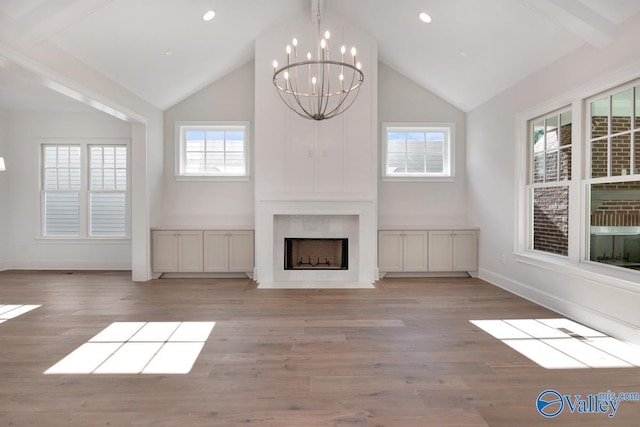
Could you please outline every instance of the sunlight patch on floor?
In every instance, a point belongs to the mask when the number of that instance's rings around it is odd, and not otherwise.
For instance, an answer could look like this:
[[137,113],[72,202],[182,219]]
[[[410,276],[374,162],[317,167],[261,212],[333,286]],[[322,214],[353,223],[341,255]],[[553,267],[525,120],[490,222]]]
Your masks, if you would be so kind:
[[18,316],[26,313],[41,306],[39,305],[18,305],[8,304],[6,305],[0,305],[0,323],[3,323],[4,321],[12,319]]
[[216,322],[114,322],[59,362],[43,373],[48,374],[186,374],[190,372]]
[[640,347],[616,339],[568,319],[558,318],[556,319],[513,319],[491,320],[470,320],[471,323],[493,336],[539,365],[548,369],[622,368],[640,367]]

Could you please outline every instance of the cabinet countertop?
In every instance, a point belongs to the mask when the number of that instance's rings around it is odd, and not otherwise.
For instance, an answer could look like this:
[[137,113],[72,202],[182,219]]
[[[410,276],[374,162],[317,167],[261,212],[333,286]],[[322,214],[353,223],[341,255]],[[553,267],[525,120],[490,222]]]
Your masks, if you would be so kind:
[[203,226],[187,226],[181,225],[179,226],[164,225],[160,226],[151,227],[151,231],[254,231],[253,227],[239,226],[209,226],[211,225]]
[[378,226],[378,231],[440,231],[449,230],[460,231],[469,230],[476,231],[480,229],[478,226],[466,225],[434,225],[432,226]]

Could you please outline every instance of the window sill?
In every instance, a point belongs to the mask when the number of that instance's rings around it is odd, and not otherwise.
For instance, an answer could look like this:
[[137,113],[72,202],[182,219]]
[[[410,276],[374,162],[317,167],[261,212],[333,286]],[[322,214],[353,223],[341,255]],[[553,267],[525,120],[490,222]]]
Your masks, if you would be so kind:
[[585,261],[578,264],[572,262],[567,258],[561,256],[531,252],[515,253],[515,261],[525,264],[562,274],[569,274],[587,280],[636,293],[640,293],[640,273],[633,271],[626,271],[619,267],[605,265],[588,261]]
[[251,179],[249,175],[241,176],[193,176],[179,175],[175,176],[175,180],[179,182],[247,182]]
[[121,237],[108,238],[102,237],[89,238],[71,237],[39,237],[35,240],[40,244],[52,244],[75,245],[86,245],[90,244],[111,245],[128,245],[132,242],[130,237],[121,238]]
[[381,180],[384,182],[455,182],[455,177],[453,176],[432,177],[412,176],[382,176]]

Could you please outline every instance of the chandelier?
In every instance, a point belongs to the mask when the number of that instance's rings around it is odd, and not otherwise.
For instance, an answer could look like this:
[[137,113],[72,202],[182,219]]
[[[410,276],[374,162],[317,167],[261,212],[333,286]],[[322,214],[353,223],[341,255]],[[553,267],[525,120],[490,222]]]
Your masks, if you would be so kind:
[[[329,44],[330,34],[327,30],[317,45],[317,50],[315,59],[309,51],[304,59],[299,60],[298,53],[298,40],[294,38],[291,45],[286,45],[286,65],[279,68],[277,61],[273,61],[273,83],[282,101],[293,111],[300,116],[306,119],[319,121],[332,118],[346,111],[354,103],[364,79],[360,64],[357,60],[355,46],[350,49],[350,60],[345,61],[346,47],[341,46],[339,58],[331,59]],[[321,17],[320,1],[316,1],[317,8],[314,12],[317,25],[317,38],[319,38]]]

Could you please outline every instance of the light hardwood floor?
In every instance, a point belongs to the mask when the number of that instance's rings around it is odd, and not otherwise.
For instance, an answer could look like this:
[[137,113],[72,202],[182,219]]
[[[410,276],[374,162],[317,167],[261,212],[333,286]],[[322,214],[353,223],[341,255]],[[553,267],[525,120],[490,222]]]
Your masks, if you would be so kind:
[[[0,324],[0,426],[208,426],[313,427],[318,426],[419,427],[430,426],[491,427],[556,426],[640,426],[640,402],[623,402],[613,420],[601,414],[582,415],[565,412],[553,419],[544,419],[535,409],[535,399],[545,388],[582,396],[603,391],[640,392],[640,369],[545,370],[468,322],[472,319],[548,318],[560,316],[475,278],[383,279],[371,290],[258,290],[254,281],[238,279],[164,279],[141,283],[131,282],[129,272],[25,272],[9,271],[0,273],[0,304],[42,304],[39,308]],[[191,372],[185,375],[43,375],[44,371],[115,321],[213,321],[217,322]]]

